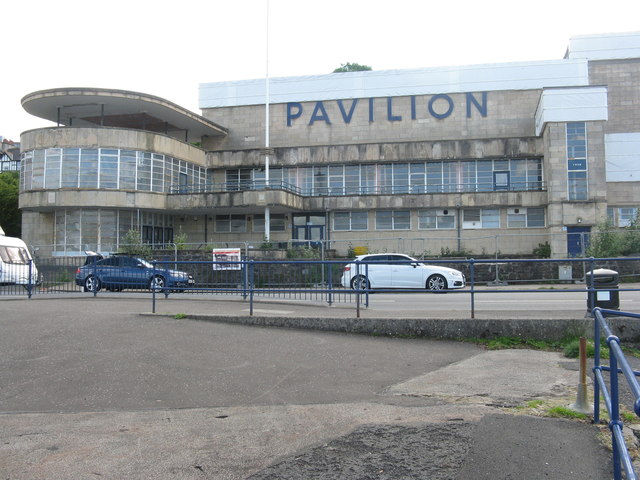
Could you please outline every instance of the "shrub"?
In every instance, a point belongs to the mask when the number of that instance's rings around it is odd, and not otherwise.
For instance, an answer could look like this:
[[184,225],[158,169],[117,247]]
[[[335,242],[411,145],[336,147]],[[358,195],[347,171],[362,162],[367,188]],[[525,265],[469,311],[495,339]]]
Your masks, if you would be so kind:
[[176,246],[177,250],[182,250],[186,248],[186,246],[188,239],[187,234],[182,232],[181,227],[178,234],[174,236],[174,242],[173,242]]
[[546,243],[541,243],[535,248],[534,248],[532,253],[535,257],[542,258],[550,258],[551,256],[551,247],[549,243],[545,242]]
[[441,248],[440,256],[443,257],[469,257],[473,254],[471,252],[464,249],[458,250],[452,250],[448,247],[444,248]]
[[321,255],[319,249],[308,246],[301,246],[288,249],[286,253],[287,258],[292,259],[319,259]]
[[151,256],[151,247],[148,245],[143,243],[140,232],[134,229],[130,229],[122,238],[118,251],[120,253],[130,255],[135,255],[145,257]]

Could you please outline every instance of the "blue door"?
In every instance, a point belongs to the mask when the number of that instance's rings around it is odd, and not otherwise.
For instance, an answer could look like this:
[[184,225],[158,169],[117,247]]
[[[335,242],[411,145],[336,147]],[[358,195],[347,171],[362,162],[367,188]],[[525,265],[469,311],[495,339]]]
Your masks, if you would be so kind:
[[567,250],[569,258],[583,255],[589,244],[589,235],[592,227],[567,227]]

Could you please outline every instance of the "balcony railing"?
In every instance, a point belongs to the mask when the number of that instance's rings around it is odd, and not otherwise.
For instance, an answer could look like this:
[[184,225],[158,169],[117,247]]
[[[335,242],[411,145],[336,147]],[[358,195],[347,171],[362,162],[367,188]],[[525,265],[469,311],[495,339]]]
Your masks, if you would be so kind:
[[222,193],[243,191],[266,190],[280,190],[307,197],[328,196],[373,195],[422,194],[465,193],[486,193],[510,191],[546,191],[546,185],[544,181],[524,182],[512,182],[508,185],[496,185],[492,183],[458,183],[436,184],[406,185],[337,186],[328,186],[304,188],[282,181],[270,181],[268,185],[264,180],[217,183],[211,183],[200,185],[173,185],[170,190],[170,194]]
[[172,185],[169,194],[186,194],[209,193],[221,193],[245,191],[264,190],[280,190],[299,195],[303,195],[302,189],[292,184],[280,181],[270,181],[268,186],[264,180],[259,180],[255,181],[245,181],[217,183],[210,183],[199,185]]

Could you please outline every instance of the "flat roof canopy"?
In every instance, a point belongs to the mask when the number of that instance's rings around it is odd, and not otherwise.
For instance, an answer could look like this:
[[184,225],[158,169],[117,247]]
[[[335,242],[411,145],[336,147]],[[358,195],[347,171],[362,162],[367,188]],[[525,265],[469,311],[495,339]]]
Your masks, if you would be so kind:
[[30,114],[62,125],[76,127],[116,127],[142,130],[165,134],[184,141],[198,141],[204,136],[225,136],[229,133],[227,129],[176,104],[155,96],[130,91],[93,88],[63,88],[37,91],[23,97],[21,102],[24,109]]

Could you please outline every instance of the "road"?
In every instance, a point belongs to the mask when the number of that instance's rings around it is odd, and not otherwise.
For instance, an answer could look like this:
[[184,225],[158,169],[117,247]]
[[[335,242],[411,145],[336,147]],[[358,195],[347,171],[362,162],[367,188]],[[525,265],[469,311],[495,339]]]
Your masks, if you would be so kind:
[[[458,480],[471,478],[536,480],[546,478],[592,480],[607,478],[611,471],[610,455],[597,439],[597,427],[584,423],[507,414],[509,406],[525,405],[533,397],[562,403],[575,400],[576,361],[562,358],[558,353],[523,350],[491,352],[463,343],[415,338],[407,339],[202,322],[161,315],[139,315],[150,310],[147,300],[116,294],[93,299],[92,295],[0,300],[0,478],[22,480],[95,478],[118,479],[317,479],[350,478]],[[195,301],[183,294],[163,304],[187,313],[189,308],[216,310],[225,308],[225,302]]]

